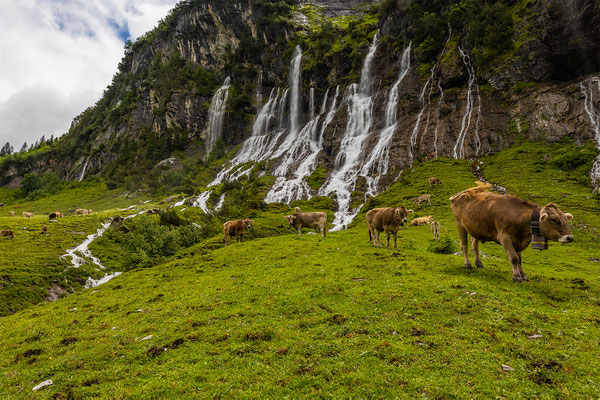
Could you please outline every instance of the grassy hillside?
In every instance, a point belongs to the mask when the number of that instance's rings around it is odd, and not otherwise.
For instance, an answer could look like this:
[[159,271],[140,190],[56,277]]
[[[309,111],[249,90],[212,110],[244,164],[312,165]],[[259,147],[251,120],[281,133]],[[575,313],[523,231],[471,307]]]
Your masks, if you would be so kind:
[[[447,200],[450,195],[474,184],[470,162],[439,159],[417,166],[377,198],[370,200],[349,230],[329,233],[326,239],[304,233],[299,239],[280,223],[287,206],[255,213],[259,232],[243,243],[221,248],[218,236],[182,250],[155,267],[131,270],[99,287],[79,292],[52,303],[39,305],[0,319],[0,394],[13,398],[68,397],[280,397],[504,397],[596,397],[600,390],[599,363],[596,349],[600,338],[599,197],[592,194],[579,174],[562,172],[553,160],[571,147],[566,144],[551,148],[525,145],[484,159],[483,176],[540,205],[552,200],[576,217],[571,228],[576,241],[568,245],[551,244],[549,251],[523,251],[523,268],[532,281],[513,285],[510,265],[501,247],[492,243],[481,244],[485,269],[464,270],[462,256],[436,253],[428,227],[410,227],[399,232],[399,249],[375,248],[369,243],[364,214],[369,207],[404,204],[419,216],[432,214],[446,229],[437,249],[451,253],[459,248]],[[426,191],[432,193],[432,205],[418,209],[407,200]],[[37,393],[30,389],[47,378],[55,383]],[[437,175],[444,184],[429,189],[426,178]],[[108,240],[95,244],[98,252],[115,244]],[[518,174],[506,161],[518,162]],[[37,244],[32,242],[27,251],[35,251]]]

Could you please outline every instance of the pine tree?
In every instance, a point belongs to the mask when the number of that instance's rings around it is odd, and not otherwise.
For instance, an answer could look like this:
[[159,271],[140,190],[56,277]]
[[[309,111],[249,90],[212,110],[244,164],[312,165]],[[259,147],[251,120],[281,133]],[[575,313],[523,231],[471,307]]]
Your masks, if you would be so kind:
[[24,142],[20,150],[21,153],[26,152],[28,148],[28,146],[27,142]]

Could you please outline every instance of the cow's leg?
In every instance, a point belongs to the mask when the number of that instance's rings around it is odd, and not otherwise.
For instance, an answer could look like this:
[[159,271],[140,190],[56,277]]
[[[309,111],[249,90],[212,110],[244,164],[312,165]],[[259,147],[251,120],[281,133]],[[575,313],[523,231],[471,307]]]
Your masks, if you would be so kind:
[[519,270],[521,277],[522,280],[525,281],[529,281],[529,278],[525,275],[523,271],[521,262],[522,260],[521,256],[521,252],[518,253],[519,259]]
[[523,281],[523,278],[521,277],[520,262],[520,258],[519,253],[516,252],[513,245],[512,240],[509,236],[505,235],[505,236],[498,238],[500,239],[500,243],[503,247],[510,261],[513,268],[513,282],[518,283]]
[[381,232],[377,229],[375,229],[376,239],[376,246],[380,247],[382,246],[380,238],[380,234]]
[[395,231],[394,233],[393,231],[394,243],[394,248],[397,248],[397,231]]
[[483,268],[483,265],[480,258],[479,249],[479,240],[472,238],[472,249],[475,256],[475,265],[479,268]]
[[465,261],[465,267],[470,269],[473,267],[472,266],[468,258],[468,234],[465,228],[457,225],[459,235],[461,243],[461,250],[463,254]]
[[387,246],[389,249],[390,245],[390,234],[391,234],[389,230],[384,231],[386,232],[387,242]]
[[299,238],[301,236],[301,232],[302,228],[300,225],[297,229],[297,232]]

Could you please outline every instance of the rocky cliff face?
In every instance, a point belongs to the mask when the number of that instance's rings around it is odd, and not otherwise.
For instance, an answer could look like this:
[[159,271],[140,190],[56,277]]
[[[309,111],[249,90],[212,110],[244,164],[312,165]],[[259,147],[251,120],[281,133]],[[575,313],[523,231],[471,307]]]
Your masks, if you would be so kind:
[[[44,167],[37,159],[34,170],[57,169],[66,178],[77,179],[86,174],[127,175],[121,165],[151,167],[177,150],[186,151],[190,157],[206,158],[203,145],[208,127],[208,108],[212,97],[228,75],[232,80],[224,115],[222,140],[225,148],[234,151],[232,162],[221,165],[213,185],[235,178],[236,163],[270,161],[268,171],[278,180],[267,199],[283,201],[322,194],[333,197],[339,204],[347,200],[347,212],[367,195],[376,193],[414,162],[439,157],[471,159],[505,148],[518,140],[553,142],[568,137],[579,145],[590,139],[600,141],[597,116],[600,97],[594,78],[600,69],[599,33],[600,6],[592,0],[566,2],[551,0],[513,2],[520,13],[513,31],[514,45],[498,57],[490,68],[477,68],[474,58],[479,50],[469,46],[462,33],[447,31],[446,43],[429,64],[420,62],[424,49],[416,43],[406,52],[413,35],[406,2],[401,2],[379,19],[355,2],[326,1],[298,4],[293,8],[259,1],[241,0],[232,2],[192,1],[181,4],[159,28],[138,41],[123,59],[113,83],[102,100],[75,121],[69,134],[62,140],[65,154],[50,154]],[[306,180],[320,166],[329,176],[321,187],[307,187]],[[2,169],[7,181],[34,165],[30,163]],[[298,76],[292,75],[295,45],[303,51]],[[341,191],[333,178],[343,176],[356,181]],[[368,78],[370,87],[368,93],[357,84]],[[365,78],[365,57],[373,56]],[[294,98],[293,86],[300,88]]]

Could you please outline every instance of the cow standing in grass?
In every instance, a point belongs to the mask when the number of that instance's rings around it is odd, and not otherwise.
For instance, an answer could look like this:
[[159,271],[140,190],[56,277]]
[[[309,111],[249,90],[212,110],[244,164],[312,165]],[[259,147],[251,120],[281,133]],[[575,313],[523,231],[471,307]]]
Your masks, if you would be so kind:
[[430,177],[428,181],[430,187],[433,186],[441,185],[442,183],[440,179],[436,177]]
[[13,232],[9,229],[4,230],[0,231],[0,238],[2,239],[6,238],[11,239],[13,239]]
[[31,218],[35,215],[33,213],[29,212],[22,212],[22,218]]
[[249,228],[251,228],[255,221],[248,218],[244,219],[236,220],[227,222],[223,225],[224,235],[224,240],[225,246],[232,243],[229,239],[235,235],[237,242],[242,242],[243,236]]
[[369,230],[369,240],[372,241],[375,246],[381,246],[380,235],[382,231],[386,231],[387,241],[387,247],[390,247],[390,235],[393,234],[394,240],[394,248],[397,248],[397,233],[399,228],[409,221],[407,220],[408,210],[403,206],[398,208],[378,208],[370,210],[366,213],[366,218]]
[[542,207],[511,195],[501,195],[488,192],[492,185],[478,182],[478,186],[458,193],[450,197],[452,211],[461,242],[461,248],[467,269],[472,267],[468,257],[468,235],[472,235],[472,248],[475,255],[475,263],[477,267],[483,268],[479,254],[479,242],[492,241],[502,245],[513,267],[513,282],[520,282],[529,280],[524,274],[521,264],[521,252],[527,248],[532,240],[532,223],[539,224],[539,230],[544,237],[550,240],[565,243],[569,243],[574,240],[569,227],[569,223],[573,218],[572,214],[562,212],[555,203],[549,203]]
[[300,236],[303,227],[313,228],[317,228],[321,234],[321,237],[326,237],[327,231],[327,214],[324,212],[302,212],[299,207],[295,207],[295,213],[284,217],[289,224],[297,230],[298,237]]
[[431,206],[431,195],[429,194],[423,194],[425,195],[418,196],[412,199],[411,201],[417,204],[418,207],[421,207],[421,203],[423,202],[427,202],[427,205]]

